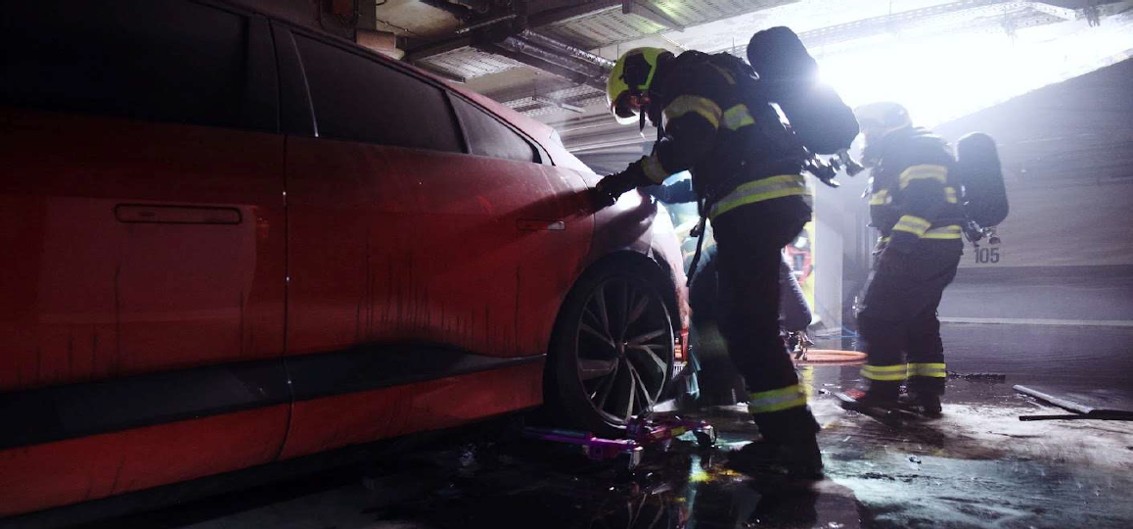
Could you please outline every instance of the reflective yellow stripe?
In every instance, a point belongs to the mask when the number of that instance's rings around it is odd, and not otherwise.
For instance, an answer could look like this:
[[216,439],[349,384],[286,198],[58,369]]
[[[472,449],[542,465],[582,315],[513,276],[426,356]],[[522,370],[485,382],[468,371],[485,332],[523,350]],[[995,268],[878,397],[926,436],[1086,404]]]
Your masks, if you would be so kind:
[[870,380],[885,381],[898,381],[905,380],[908,368],[905,364],[901,364],[885,366],[875,366],[866,364],[861,370],[861,375],[865,378]]
[[903,231],[911,233],[919,237],[923,236],[930,227],[931,223],[925,219],[911,215],[903,215],[892,229],[894,231]]
[[801,386],[797,384],[788,387],[762,392],[750,393],[748,407],[749,413],[768,413],[792,408],[805,406],[807,401],[805,392]]
[[892,199],[887,189],[882,189],[870,195],[869,204],[871,206],[883,205],[891,203]]
[[755,121],[745,104],[738,104],[725,111],[723,115],[725,128],[731,130],[735,130],[747,126],[754,125]]
[[949,225],[944,227],[934,228],[926,231],[922,236],[922,238],[931,239],[960,239],[962,236],[962,228],[958,225]]
[[907,364],[877,365],[867,364],[863,366],[863,371],[869,371],[879,373],[904,373],[907,369]]
[[719,106],[713,101],[703,97],[687,95],[682,95],[674,99],[664,110],[664,114],[668,120],[674,120],[690,112],[695,112],[704,118],[714,129],[718,128],[723,113]]
[[942,363],[909,363],[907,372],[910,377],[915,376],[939,378],[945,378],[947,375],[946,368],[946,364]]
[[861,373],[863,377],[870,380],[883,381],[902,381],[906,379],[906,374],[905,372],[893,374],[882,374],[866,373],[864,369]]
[[939,165],[914,165],[904,170],[899,177],[899,188],[903,189],[909,185],[913,180],[926,179],[934,179],[943,184],[947,184],[947,167]]
[[642,168],[647,178],[654,182],[659,184],[665,180],[669,175],[669,172],[665,170],[659,159],[655,154],[642,158]]
[[716,202],[709,211],[709,218],[713,219],[720,215],[737,207],[748,204],[788,196],[809,194],[804,177],[800,175],[778,175],[742,184]]
[[[886,188],[871,194],[869,200],[869,205],[874,206],[883,205],[892,203],[892,198]],[[945,187],[945,198],[947,203],[955,204],[958,203],[958,198],[956,189],[952,187]]]

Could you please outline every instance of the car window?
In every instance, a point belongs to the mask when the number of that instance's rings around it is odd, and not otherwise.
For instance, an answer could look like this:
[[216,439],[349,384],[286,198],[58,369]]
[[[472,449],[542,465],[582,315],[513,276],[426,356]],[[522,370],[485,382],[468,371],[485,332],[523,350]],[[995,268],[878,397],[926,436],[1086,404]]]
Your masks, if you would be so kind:
[[451,100],[466,137],[470,153],[473,154],[526,162],[539,162],[539,158],[531,143],[493,116],[457,96],[452,96]]
[[375,60],[296,33],[296,42],[307,79],[315,115],[317,133],[321,137],[361,141],[386,145],[454,152],[462,152],[456,128],[442,90]]
[[6,3],[4,16],[0,18],[0,104],[54,110],[106,114],[140,119],[209,125],[262,128],[244,118],[242,103],[245,94],[248,21],[245,16],[212,7],[186,2],[143,0],[120,0],[113,2],[39,1]]

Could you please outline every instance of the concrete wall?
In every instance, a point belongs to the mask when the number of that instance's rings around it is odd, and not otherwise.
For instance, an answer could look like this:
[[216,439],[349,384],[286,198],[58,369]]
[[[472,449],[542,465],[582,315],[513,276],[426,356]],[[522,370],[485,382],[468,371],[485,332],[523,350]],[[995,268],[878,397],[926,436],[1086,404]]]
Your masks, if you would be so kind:
[[1128,60],[1082,76],[1038,90],[997,106],[936,128],[937,132],[953,142],[969,131],[983,131],[997,139],[1012,211],[1000,229],[1002,241],[997,262],[971,255],[963,261],[963,267],[1044,267],[1133,265],[1133,135],[1133,60]]
[[1133,96],[1133,59],[1054,85],[937,128],[938,133],[953,141],[969,131],[986,131],[998,141],[1012,211],[999,230],[1002,242],[997,249],[986,245],[975,252],[969,245],[956,281],[945,294],[940,313],[945,321],[1038,321],[1077,325],[1133,325]]

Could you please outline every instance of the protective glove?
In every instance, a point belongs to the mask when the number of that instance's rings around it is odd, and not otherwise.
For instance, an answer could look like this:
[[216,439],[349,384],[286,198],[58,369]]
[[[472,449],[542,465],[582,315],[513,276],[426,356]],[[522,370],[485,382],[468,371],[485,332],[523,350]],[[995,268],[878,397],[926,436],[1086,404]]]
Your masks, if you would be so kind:
[[597,210],[613,205],[620,196],[626,192],[649,182],[641,168],[640,161],[633,163],[624,171],[603,177],[593,189],[594,200]]
[[611,180],[619,175],[617,174],[605,176],[593,189],[591,189],[592,198],[596,211],[613,205],[621,194],[626,190],[621,188],[621,186],[617,185],[617,180]]

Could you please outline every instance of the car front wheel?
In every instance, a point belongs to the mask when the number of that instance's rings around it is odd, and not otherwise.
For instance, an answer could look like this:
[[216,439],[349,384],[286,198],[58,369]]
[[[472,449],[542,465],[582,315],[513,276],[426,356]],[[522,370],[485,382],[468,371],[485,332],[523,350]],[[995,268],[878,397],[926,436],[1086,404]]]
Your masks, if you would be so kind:
[[551,373],[548,397],[571,424],[599,434],[615,434],[622,429],[630,418],[651,410],[660,397],[669,379],[674,360],[674,334],[670,312],[662,296],[645,275],[621,268],[612,268],[583,277],[569,295],[560,316],[551,353]]

